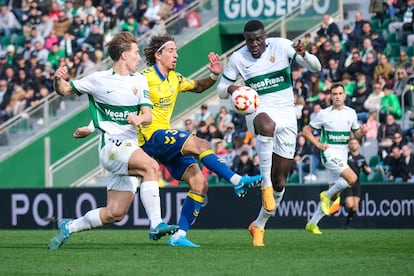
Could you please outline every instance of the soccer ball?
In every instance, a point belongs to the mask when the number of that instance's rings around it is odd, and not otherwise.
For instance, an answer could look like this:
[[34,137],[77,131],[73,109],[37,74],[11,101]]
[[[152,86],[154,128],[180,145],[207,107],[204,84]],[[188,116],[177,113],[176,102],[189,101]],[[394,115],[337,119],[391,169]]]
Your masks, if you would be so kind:
[[243,86],[237,89],[232,93],[230,102],[233,109],[236,113],[243,114],[245,115],[253,113],[257,110],[258,104],[258,94],[255,90],[250,87],[244,86]]

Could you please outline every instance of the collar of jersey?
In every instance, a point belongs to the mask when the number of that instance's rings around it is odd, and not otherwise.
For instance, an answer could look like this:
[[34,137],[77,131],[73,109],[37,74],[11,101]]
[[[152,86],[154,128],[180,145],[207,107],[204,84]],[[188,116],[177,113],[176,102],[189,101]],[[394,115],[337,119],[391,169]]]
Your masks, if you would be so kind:
[[164,81],[168,78],[164,76],[160,71],[157,65],[158,64],[154,64],[153,66],[155,71],[161,80]]

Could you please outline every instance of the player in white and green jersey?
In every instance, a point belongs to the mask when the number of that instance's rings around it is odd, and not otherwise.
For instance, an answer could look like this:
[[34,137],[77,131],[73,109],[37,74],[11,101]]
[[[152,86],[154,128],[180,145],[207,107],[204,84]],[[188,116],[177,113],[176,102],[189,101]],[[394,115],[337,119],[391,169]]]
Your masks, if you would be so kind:
[[297,130],[297,123],[295,115],[293,91],[291,77],[291,65],[292,59],[308,70],[316,72],[321,70],[321,65],[317,57],[305,51],[303,43],[298,42],[294,44],[291,40],[280,38],[267,38],[263,24],[257,20],[252,20],[247,22],[244,28],[245,46],[233,53],[218,85],[218,95],[222,98],[228,98],[231,93],[240,86],[234,84],[240,75],[245,85],[249,86],[257,91],[259,95],[259,105],[256,112],[245,117],[249,130],[257,136],[256,145],[261,173],[265,177],[262,186],[262,207],[256,220],[250,224],[249,230],[253,238],[253,246],[264,246],[264,229],[268,220],[275,212],[277,205],[281,202],[285,189],[286,181],[292,165],[295,149]]
[[[69,74],[66,66],[61,67],[55,72],[54,87],[56,92],[62,96],[67,96],[75,93],[88,95],[92,120],[95,128],[100,130],[101,134],[99,157],[100,163],[109,173],[109,180],[107,186],[107,206],[91,210],[83,216],[74,220],[66,219],[59,220],[59,232],[49,243],[49,249],[59,249],[69,238],[72,233],[93,229],[112,222],[121,221],[127,213],[134,198],[138,182],[137,176],[143,177],[140,189],[140,196],[151,223],[150,239],[156,240],[167,234],[171,234],[178,230],[178,225],[168,225],[162,221],[159,193],[158,180],[159,164],[138,147],[136,128],[150,124],[152,120],[152,103],[149,97],[149,92],[147,80],[142,74],[136,73],[137,67],[141,60],[136,39],[130,32],[121,32],[116,34],[112,40],[107,43],[109,55],[114,62],[112,70],[91,73],[82,79],[69,82],[65,80]],[[73,136],[79,138],[87,136],[93,129],[78,129]]]
[[[340,84],[334,84],[331,88],[331,92],[332,106],[323,109],[303,130],[303,136],[313,144],[320,149],[322,162],[328,171],[328,180],[330,184],[334,184],[326,191],[323,191],[320,195],[321,203],[304,229],[314,234],[322,234],[317,224],[325,215],[329,215],[331,203],[331,200],[335,200],[337,196],[341,191],[354,184],[357,180],[357,176],[353,170],[348,166],[348,143],[351,138],[351,131],[358,140],[366,133],[366,129],[365,125],[359,126],[355,110],[344,105],[346,95],[344,91],[344,87]],[[321,131],[321,136],[319,140],[313,136],[313,129],[317,129]]]

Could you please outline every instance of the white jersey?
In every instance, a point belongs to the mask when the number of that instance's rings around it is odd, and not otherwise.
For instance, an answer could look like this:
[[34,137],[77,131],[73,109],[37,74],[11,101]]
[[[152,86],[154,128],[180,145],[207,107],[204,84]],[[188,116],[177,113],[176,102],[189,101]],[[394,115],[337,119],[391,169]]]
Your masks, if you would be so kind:
[[349,107],[345,106],[342,110],[333,109],[333,107],[329,107],[322,110],[309,124],[312,128],[321,130],[321,135],[320,142],[328,144],[330,146],[323,152],[321,152],[322,161],[326,161],[325,156],[335,156],[341,159],[341,161],[347,160],[348,144],[351,135],[351,131],[355,131],[359,129],[359,124],[357,120],[357,116],[355,110]]
[[149,96],[149,90],[146,78],[141,73],[136,73],[125,76],[118,75],[111,69],[105,71],[95,72],[81,79],[72,81],[70,83],[74,90],[79,94],[88,94],[91,113],[92,118],[95,128],[101,130],[103,137],[102,141],[106,141],[110,137],[114,139],[124,140],[128,139],[137,140],[137,134],[135,126],[129,124],[127,121],[128,114],[138,114],[141,106],[143,105],[152,107],[152,103]]
[[223,74],[223,77],[234,82],[240,74],[246,85],[251,87],[257,91],[259,95],[259,108],[272,107],[276,106],[279,108],[287,107],[292,108],[294,104],[290,65],[290,60],[296,56],[296,52],[292,46],[292,41],[282,38],[266,38],[266,49],[259,58],[254,58],[245,45],[237,51],[233,53]]

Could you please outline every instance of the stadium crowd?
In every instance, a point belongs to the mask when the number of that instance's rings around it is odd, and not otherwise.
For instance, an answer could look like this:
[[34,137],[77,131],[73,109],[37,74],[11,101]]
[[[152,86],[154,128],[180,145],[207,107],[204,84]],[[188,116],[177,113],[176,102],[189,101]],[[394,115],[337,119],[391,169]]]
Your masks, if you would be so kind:
[[[405,160],[413,160],[414,128],[402,125],[404,117],[414,121],[413,101],[414,79],[414,0],[402,0],[374,1],[370,0],[371,18],[363,18],[362,12],[356,12],[353,24],[341,26],[328,15],[323,15],[320,29],[314,34],[308,34],[303,38],[308,51],[318,56],[324,69],[318,73],[309,73],[295,63],[292,68],[292,78],[295,94],[298,125],[297,149],[291,176],[302,170],[307,174],[302,180],[316,180],[316,174],[320,166],[319,151],[304,140],[301,130],[322,109],[330,105],[330,85],[339,82],[344,84],[347,95],[347,104],[356,110],[360,121],[368,125],[369,131],[361,146],[373,148],[374,154],[365,157],[369,160],[379,159],[373,165],[382,170],[386,181],[414,181],[414,166]],[[182,12],[192,1],[182,0],[96,0],[22,1],[0,2],[0,124],[30,107],[36,106],[42,98],[53,92],[52,81],[54,70],[63,65],[68,66],[70,77],[74,79],[92,70],[106,55],[104,45],[117,31],[125,30],[139,36],[149,31],[178,34],[187,23],[184,13],[172,27],[165,29],[164,21],[172,15]],[[242,175],[256,175],[258,170],[258,162],[255,153],[255,138],[247,129],[244,118],[222,106],[217,114],[212,114],[204,104],[199,113],[184,122],[185,128],[210,141],[217,154],[222,157],[233,170]],[[167,170],[162,171],[167,186],[179,183],[170,179]],[[204,174],[211,179],[216,178],[213,173],[203,168]],[[63,104],[54,108],[66,108]]]

